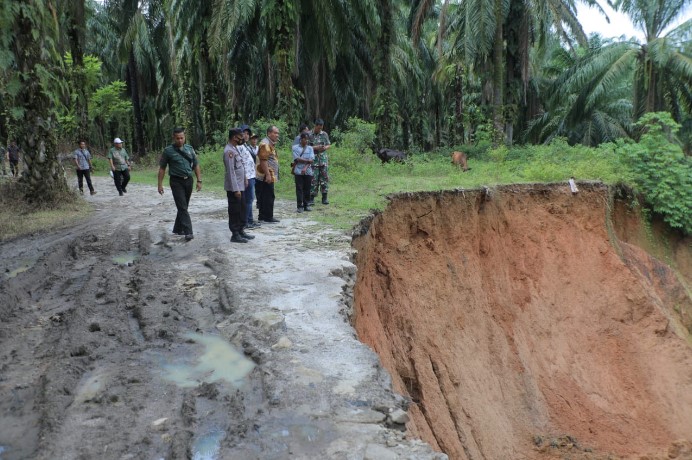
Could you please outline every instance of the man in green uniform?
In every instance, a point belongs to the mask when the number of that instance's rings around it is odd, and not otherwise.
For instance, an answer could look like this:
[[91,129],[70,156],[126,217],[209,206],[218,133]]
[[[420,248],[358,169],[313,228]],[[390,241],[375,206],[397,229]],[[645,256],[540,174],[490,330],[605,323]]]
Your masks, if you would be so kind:
[[329,180],[328,171],[328,160],[327,151],[331,145],[328,134],[323,129],[324,121],[319,118],[315,120],[315,125],[313,129],[309,134],[309,145],[313,147],[315,157],[313,165],[313,175],[311,191],[311,201],[307,204],[311,205],[314,203],[314,199],[318,194],[321,188],[322,196],[322,204],[330,204],[327,197]]
[[185,133],[183,128],[179,127],[173,130],[173,143],[165,148],[159,162],[158,185],[158,194],[164,195],[163,182],[167,166],[169,168],[170,186],[177,210],[177,214],[173,229],[173,233],[177,235],[185,235],[185,240],[189,241],[194,238],[191,220],[188,212],[188,208],[192,192],[193,184],[192,173],[197,177],[196,190],[201,192],[202,184],[200,166],[194,149],[189,145],[185,143]]

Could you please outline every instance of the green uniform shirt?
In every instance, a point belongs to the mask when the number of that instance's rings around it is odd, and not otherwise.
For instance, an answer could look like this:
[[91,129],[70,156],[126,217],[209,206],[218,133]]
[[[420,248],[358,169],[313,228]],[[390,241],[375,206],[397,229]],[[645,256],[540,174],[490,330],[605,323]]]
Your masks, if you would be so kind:
[[114,167],[117,170],[124,171],[128,169],[127,163],[129,160],[129,156],[127,152],[124,148],[118,149],[112,146],[106,158],[112,159]]
[[[323,130],[316,134],[312,131],[309,132],[309,145],[313,146],[313,148],[319,146],[325,146],[330,145],[329,135]],[[315,158],[313,166],[316,167],[323,167],[328,165],[328,158],[327,151],[322,152],[318,152],[315,149]]]
[[169,167],[169,176],[184,177],[191,177],[193,173],[193,169],[198,165],[198,160],[192,146],[185,144],[180,149],[171,144],[165,148],[161,157],[159,164],[161,168]]

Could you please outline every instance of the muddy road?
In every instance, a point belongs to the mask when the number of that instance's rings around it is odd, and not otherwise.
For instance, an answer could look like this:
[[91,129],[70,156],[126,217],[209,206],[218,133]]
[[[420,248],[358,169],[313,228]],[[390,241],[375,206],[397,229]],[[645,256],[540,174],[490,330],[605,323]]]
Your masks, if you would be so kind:
[[171,234],[175,210],[169,188],[161,198],[153,187],[130,184],[127,196],[119,197],[108,179],[96,178],[97,196],[84,198],[97,208],[90,219],[72,228],[1,244],[0,281],[0,459],[318,459],[422,459],[445,458],[420,441],[404,439],[406,401],[392,392],[390,379],[371,350],[359,342],[345,314],[356,271],[350,260],[350,237],[311,221],[308,214],[295,214],[292,202],[277,203],[277,216],[282,222],[253,231],[256,239],[246,245],[230,244],[225,199],[194,192],[190,208],[196,237],[191,243]]

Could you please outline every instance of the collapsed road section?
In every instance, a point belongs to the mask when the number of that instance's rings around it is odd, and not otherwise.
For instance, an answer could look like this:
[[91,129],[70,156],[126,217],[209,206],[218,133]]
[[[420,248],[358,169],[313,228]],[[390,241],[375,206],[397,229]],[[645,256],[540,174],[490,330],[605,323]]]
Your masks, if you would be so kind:
[[365,222],[355,239],[357,273],[352,318],[360,339],[373,347],[392,376],[395,390],[410,398],[408,434],[423,439],[453,459],[636,458],[692,458],[692,301],[690,297],[692,251],[690,238],[679,235],[666,241],[664,257],[656,258],[645,251],[641,218],[603,184],[580,183],[576,192],[567,185],[519,185],[475,190],[393,195],[386,210]]

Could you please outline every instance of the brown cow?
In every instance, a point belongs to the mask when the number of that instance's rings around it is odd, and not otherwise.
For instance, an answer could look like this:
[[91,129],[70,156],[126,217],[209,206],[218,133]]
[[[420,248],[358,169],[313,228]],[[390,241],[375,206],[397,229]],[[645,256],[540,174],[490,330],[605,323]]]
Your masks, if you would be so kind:
[[464,152],[455,151],[451,153],[451,162],[459,168],[463,170],[464,172],[469,170],[467,163],[467,156]]

